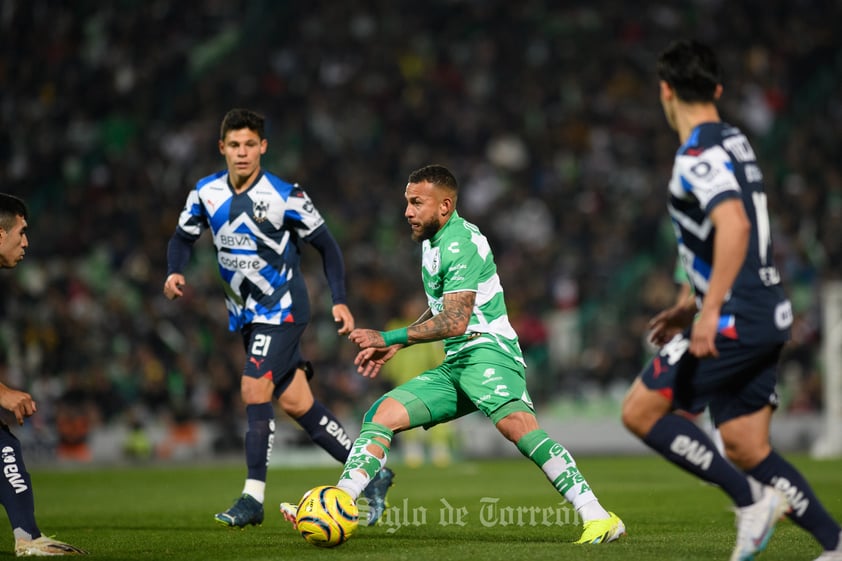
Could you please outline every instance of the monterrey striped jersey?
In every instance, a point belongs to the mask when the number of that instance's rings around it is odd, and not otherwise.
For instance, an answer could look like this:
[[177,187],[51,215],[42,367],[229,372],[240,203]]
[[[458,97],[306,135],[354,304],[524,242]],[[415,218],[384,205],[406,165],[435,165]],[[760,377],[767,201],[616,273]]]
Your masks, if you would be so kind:
[[229,314],[229,328],[234,331],[249,323],[278,324],[285,322],[306,323],[309,319],[309,303],[304,279],[300,271],[300,240],[311,234],[325,222],[304,190],[296,184],[291,184],[264,170],[250,188],[237,195],[229,185],[227,169],[201,179],[189,194],[184,208],[180,215],[177,230],[179,234],[190,240],[198,239],[207,228],[212,232],[221,277],[225,281],[226,303]]
[[747,254],[741,269],[721,309],[719,331],[721,335],[753,345],[786,341],[789,337],[792,315],[791,305],[782,287],[779,273],[773,262],[771,231],[762,175],[753,150],[746,137],[739,129],[725,123],[713,122],[698,125],[677,153],[669,186],[669,211],[677,237],[679,255],[698,298],[705,298],[712,269],[715,232],[709,214],[721,201],[737,198],[741,200],[752,226]]

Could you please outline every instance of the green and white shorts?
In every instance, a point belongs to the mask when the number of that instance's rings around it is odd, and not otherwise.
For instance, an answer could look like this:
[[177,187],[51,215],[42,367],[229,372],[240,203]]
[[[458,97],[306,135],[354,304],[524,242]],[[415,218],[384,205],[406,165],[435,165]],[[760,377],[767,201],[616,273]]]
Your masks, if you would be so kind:
[[422,426],[426,428],[455,419],[479,410],[495,423],[515,411],[534,412],[532,401],[527,392],[524,367],[492,348],[478,346],[447,360],[440,365],[424,372],[386,393],[384,397],[390,397],[402,403],[408,411],[411,427]]

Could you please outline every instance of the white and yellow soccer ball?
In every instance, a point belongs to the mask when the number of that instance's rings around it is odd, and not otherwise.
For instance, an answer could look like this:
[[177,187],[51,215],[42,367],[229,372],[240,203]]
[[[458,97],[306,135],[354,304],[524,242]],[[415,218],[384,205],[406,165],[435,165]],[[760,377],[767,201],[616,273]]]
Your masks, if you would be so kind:
[[334,547],[340,545],[349,539],[358,527],[359,511],[353,498],[346,491],[334,486],[318,486],[306,492],[303,496],[298,505],[296,518],[297,528],[304,539],[310,544],[321,547]]

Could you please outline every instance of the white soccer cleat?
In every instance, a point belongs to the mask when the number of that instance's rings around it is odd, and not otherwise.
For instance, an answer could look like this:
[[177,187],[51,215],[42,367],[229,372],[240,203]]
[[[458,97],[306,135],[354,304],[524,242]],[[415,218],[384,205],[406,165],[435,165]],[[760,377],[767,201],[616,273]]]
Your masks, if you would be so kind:
[[778,521],[790,508],[785,495],[771,487],[764,486],[761,497],[751,505],[737,509],[737,542],[730,561],[753,561],[755,555],[765,549]]
[[31,540],[21,538],[16,539],[15,548],[15,554],[17,557],[38,556],[80,555],[88,554],[86,551],[71,545],[43,535],[39,537]]
[[285,520],[291,523],[293,527],[297,529],[297,505],[287,502],[281,502],[279,508],[279,510]]

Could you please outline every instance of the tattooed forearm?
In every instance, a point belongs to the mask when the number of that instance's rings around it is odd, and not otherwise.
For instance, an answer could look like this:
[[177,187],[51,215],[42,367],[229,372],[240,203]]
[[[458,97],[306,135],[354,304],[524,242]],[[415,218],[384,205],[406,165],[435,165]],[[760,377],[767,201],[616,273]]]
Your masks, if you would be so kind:
[[444,295],[442,312],[425,321],[411,325],[408,329],[408,339],[410,344],[414,343],[434,341],[464,334],[467,328],[472,312],[476,296],[476,292],[464,291]]

